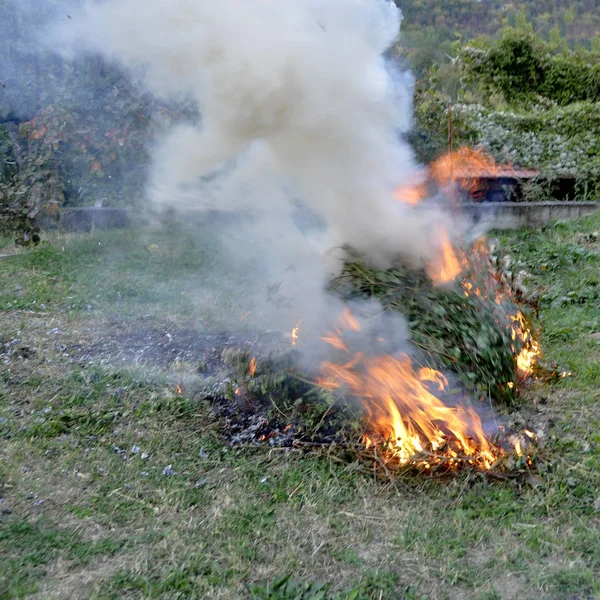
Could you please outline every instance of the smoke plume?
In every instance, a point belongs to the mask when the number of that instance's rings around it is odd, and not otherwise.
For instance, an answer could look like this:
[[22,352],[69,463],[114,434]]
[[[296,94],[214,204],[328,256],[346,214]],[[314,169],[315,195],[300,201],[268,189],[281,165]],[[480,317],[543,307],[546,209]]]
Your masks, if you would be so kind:
[[[395,72],[382,56],[397,38],[402,15],[394,4],[385,0],[292,0],[287,2],[226,0],[173,0],[110,0],[87,6],[72,25],[80,41],[138,72],[143,69],[146,86],[160,97],[190,95],[198,102],[202,116],[201,126],[184,126],[173,131],[156,152],[150,192],[155,207],[212,207],[236,210],[248,207],[258,211],[286,213],[290,208],[289,198],[259,190],[263,183],[292,182],[305,202],[328,223],[328,246],[350,244],[376,261],[401,253],[418,258],[427,255],[428,245],[421,218],[392,200],[391,190],[417,176],[412,152],[400,136],[410,128],[410,76]],[[224,183],[222,176],[198,189],[191,188],[204,177],[244,153],[245,170]],[[251,185],[256,193],[243,193]]]
[[[257,301],[265,313],[264,288],[276,281],[276,304],[287,307],[284,328],[299,317],[327,327],[339,312],[339,303],[323,291],[329,274],[339,268],[343,245],[349,245],[380,267],[399,255],[421,265],[436,250],[431,231],[432,216],[426,209],[412,210],[394,199],[393,190],[420,181],[420,172],[404,137],[411,124],[412,77],[384,57],[398,36],[402,15],[394,3],[386,0],[257,0],[248,3],[241,0],[110,0],[86,3],[58,33],[72,53],[97,52],[127,68],[147,89],[162,99],[191,99],[200,107],[201,123],[175,127],[156,148],[148,188],[152,209],[185,211],[210,209],[253,215],[251,220],[241,218],[225,237],[233,253],[254,260],[257,265]],[[317,225],[299,226],[299,207],[305,205],[317,220]],[[273,315],[271,325],[280,325]]]

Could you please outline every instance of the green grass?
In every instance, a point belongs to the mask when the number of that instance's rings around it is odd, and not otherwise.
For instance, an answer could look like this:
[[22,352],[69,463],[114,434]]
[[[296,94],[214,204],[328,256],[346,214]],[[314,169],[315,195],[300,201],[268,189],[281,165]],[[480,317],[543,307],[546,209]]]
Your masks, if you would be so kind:
[[[538,231],[523,230],[502,235],[503,248],[512,256],[514,271],[527,270],[529,287],[543,290],[541,313],[545,358],[572,372],[572,377],[552,383],[539,382],[524,393],[522,412],[527,418],[551,423],[544,450],[552,457],[547,471],[529,480],[498,482],[473,474],[443,480],[420,478],[385,482],[342,461],[335,450],[316,452],[226,446],[208,405],[194,390],[202,388],[201,375],[179,395],[174,384],[183,373],[108,363],[89,365],[64,356],[50,331],[56,327],[94,337],[107,315],[116,310],[134,325],[147,313],[174,321],[211,313],[209,304],[200,306],[180,295],[194,277],[212,290],[232,289],[248,275],[243,267],[232,268],[224,253],[215,251],[209,230],[190,240],[164,232],[121,232],[53,239],[38,249],[0,260],[0,342],[33,348],[31,356],[11,355],[0,374],[0,598],[144,598],[397,599],[600,599],[600,390],[600,344],[593,334],[600,330],[598,275],[600,265],[599,216]],[[213,273],[215,264],[229,273],[223,282]],[[243,302],[227,298],[232,310],[244,311]],[[228,316],[217,311],[216,326],[225,326]]]
[[174,223],[166,227],[93,233],[89,235],[55,235],[31,252],[22,252],[0,262],[0,276],[5,283],[0,290],[0,309],[91,311],[115,312],[127,317],[170,312],[182,318],[209,318],[212,324],[230,324],[234,318],[238,321],[249,309],[243,291],[249,282],[253,269],[237,257],[233,258],[220,243],[213,226],[201,225],[193,229]]

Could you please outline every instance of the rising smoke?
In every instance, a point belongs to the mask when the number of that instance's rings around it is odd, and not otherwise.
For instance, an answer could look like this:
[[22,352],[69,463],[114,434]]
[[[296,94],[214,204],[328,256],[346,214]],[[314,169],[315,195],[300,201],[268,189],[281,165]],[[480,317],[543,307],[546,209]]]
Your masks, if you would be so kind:
[[[250,208],[255,220],[236,226],[232,246],[245,257],[256,256],[256,262],[266,266],[269,278],[282,281],[281,293],[292,300],[300,312],[323,316],[339,308],[323,291],[327,276],[339,265],[341,245],[348,244],[380,266],[399,254],[420,263],[431,255],[430,214],[409,209],[392,198],[395,187],[417,181],[420,176],[410,148],[403,140],[411,121],[411,78],[385,61],[384,54],[396,40],[402,19],[398,7],[386,0],[257,0],[248,3],[241,0],[111,0],[87,4],[59,34],[69,40],[71,51],[96,51],[130,69],[153,93],[162,98],[191,97],[197,102],[202,116],[201,124],[174,128],[156,150],[148,189],[153,208],[184,210],[214,208],[240,213]],[[293,218],[299,199],[324,221],[325,227],[303,232]]]
[[[157,151],[151,186],[152,199],[156,207],[202,205],[208,195],[212,205],[222,201],[223,207],[237,209],[248,205],[248,197],[232,197],[233,188],[226,184],[227,195],[214,187],[209,194],[182,193],[182,186],[189,186],[245,151],[245,160],[261,163],[252,177],[255,189],[268,161],[273,165],[269,171],[289,178],[297,185],[304,200],[328,222],[332,245],[348,243],[376,259],[402,252],[423,257],[428,245],[416,217],[391,200],[391,190],[416,176],[412,152],[400,137],[410,126],[410,91],[408,77],[398,77],[382,57],[398,36],[401,14],[394,4],[385,0],[293,0],[288,2],[225,0],[178,0],[166,3],[159,0],[113,0],[88,6],[72,27],[86,46],[115,59],[133,69],[145,69],[145,83],[155,94],[165,97],[190,93],[198,102],[202,116],[202,127],[187,126],[174,131]],[[272,211],[281,201],[267,193],[252,198],[254,209]]]

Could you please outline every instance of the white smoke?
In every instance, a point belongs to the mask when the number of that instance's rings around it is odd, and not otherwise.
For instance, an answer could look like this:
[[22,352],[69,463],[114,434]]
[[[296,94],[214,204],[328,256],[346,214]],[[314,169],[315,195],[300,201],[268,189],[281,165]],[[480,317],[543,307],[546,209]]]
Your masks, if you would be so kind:
[[[88,5],[73,25],[86,47],[101,52],[134,69],[144,69],[146,85],[159,96],[191,95],[199,103],[203,125],[176,128],[157,151],[149,193],[156,207],[208,206],[236,210],[251,204],[254,209],[286,213],[289,199],[260,189],[267,170],[271,185],[278,174],[296,183],[303,198],[329,225],[329,245],[350,244],[377,261],[401,252],[417,258],[427,256],[430,244],[424,231],[424,219],[395,202],[390,194],[395,187],[417,177],[412,151],[399,137],[410,127],[410,80],[391,72],[382,55],[396,41],[402,14],[393,3],[386,0],[256,0],[250,3],[242,0],[112,0]],[[247,153],[243,176],[235,172],[232,180],[205,185],[200,192],[188,186],[249,149],[254,142],[262,141],[263,151]],[[244,194],[243,188],[251,187],[256,193]]]
[[[174,128],[156,150],[148,193],[154,209],[220,209],[242,214],[248,208],[256,215],[252,222],[237,225],[231,236],[232,248],[260,264],[268,281],[282,281],[280,292],[294,306],[284,319],[286,328],[299,317],[314,321],[315,329],[329,325],[339,313],[339,303],[323,291],[328,275],[340,265],[340,247],[346,243],[380,266],[399,255],[421,264],[432,256],[431,215],[425,210],[412,210],[393,199],[394,188],[421,180],[412,152],[403,138],[411,123],[412,79],[387,62],[383,56],[398,37],[402,13],[388,0],[138,0],[109,0],[87,3],[60,33],[74,51],[96,51],[132,70],[157,97],[190,97],[198,103],[202,124]],[[297,228],[293,216],[298,199],[308,205],[325,223],[327,228],[307,233]],[[261,292],[258,302],[264,312],[269,309]],[[257,288],[266,283],[257,276]]]

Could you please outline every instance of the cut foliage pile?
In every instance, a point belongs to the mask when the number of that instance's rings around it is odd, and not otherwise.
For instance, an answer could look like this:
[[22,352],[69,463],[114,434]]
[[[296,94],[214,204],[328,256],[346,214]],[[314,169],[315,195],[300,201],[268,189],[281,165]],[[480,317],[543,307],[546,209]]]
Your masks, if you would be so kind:
[[[532,311],[518,306],[505,276],[493,266],[489,255],[471,252],[476,259],[463,271],[458,280],[448,285],[436,286],[424,270],[412,269],[400,263],[387,270],[372,269],[356,254],[352,255],[341,274],[332,284],[332,289],[347,299],[376,297],[385,309],[401,312],[406,318],[411,332],[412,342],[422,353],[432,367],[455,371],[464,385],[486,397],[490,396],[509,405],[513,405],[519,377],[516,358],[527,345],[526,341],[515,335],[513,327],[514,316]],[[523,316],[523,328],[532,331],[531,317]]]

